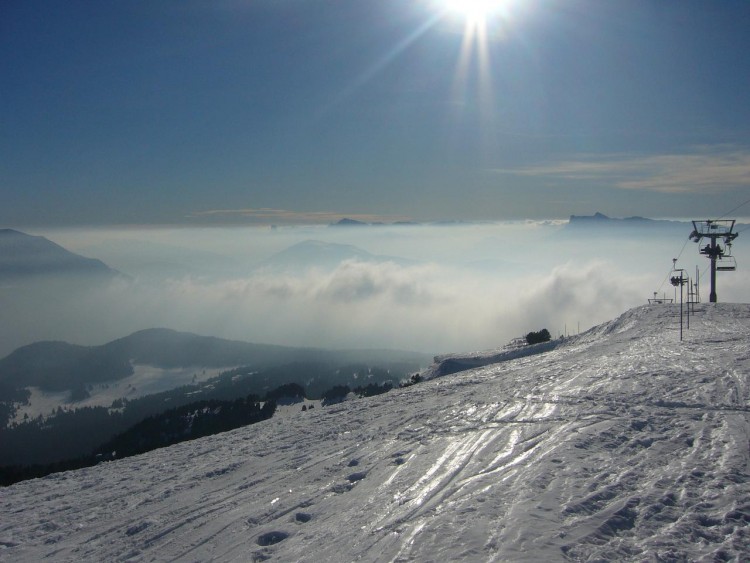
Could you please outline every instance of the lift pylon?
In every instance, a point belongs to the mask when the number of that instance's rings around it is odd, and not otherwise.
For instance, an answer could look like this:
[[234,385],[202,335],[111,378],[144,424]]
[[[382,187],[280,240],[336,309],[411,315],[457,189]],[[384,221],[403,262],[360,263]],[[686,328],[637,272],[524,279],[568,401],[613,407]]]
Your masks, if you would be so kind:
[[716,271],[734,271],[737,263],[731,253],[732,242],[739,234],[733,231],[736,220],[725,220],[720,219],[714,220],[692,221],[694,229],[689,238],[699,244],[703,239],[707,239],[707,244],[699,248],[699,252],[709,258],[711,262],[711,286],[709,300],[712,304],[717,302],[716,283]]

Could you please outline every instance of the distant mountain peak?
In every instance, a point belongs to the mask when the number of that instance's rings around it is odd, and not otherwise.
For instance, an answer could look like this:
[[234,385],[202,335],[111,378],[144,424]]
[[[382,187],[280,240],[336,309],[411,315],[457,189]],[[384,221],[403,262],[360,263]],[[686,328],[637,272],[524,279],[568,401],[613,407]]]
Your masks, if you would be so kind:
[[23,233],[19,231],[17,231],[13,229],[3,228],[5,229],[0,229],[0,236],[30,236]]
[[595,212],[594,215],[588,216],[582,215],[584,216],[570,215],[570,222],[612,222],[616,223],[627,222],[652,222],[655,220],[639,216],[634,216],[623,218],[612,218],[600,212]]
[[367,223],[361,221],[348,218],[343,218],[329,226],[336,227],[340,227],[345,226],[343,227],[356,226],[367,226]]
[[80,256],[41,236],[35,236],[11,229],[0,229],[0,279],[6,279],[32,276],[57,275],[115,276],[120,274],[99,260]]
[[401,265],[409,265],[414,262],[402,258],[376,255],[354,245],[328,242],[310,239],[295,244],[276,254],[262,263],[260,267],[266,269],[288,271],[301,271],[313,269],[333,270],[346,260],[353,260],[372,263],[391,262]]
[[592,215],[580,215],[582,216],[574,215],[570,215],[570,222],[593,221],[609,221],[613,219],[602,213],[597,211]]
[[569,220],[568,227],[572,228],[585,227],[597,228],[620,227],[659,227],[684,228],[685,224],[679,221],[653,219],[640,216],[634,216],[622,218],[613,218],[597,211],[594,215],[571,215]]

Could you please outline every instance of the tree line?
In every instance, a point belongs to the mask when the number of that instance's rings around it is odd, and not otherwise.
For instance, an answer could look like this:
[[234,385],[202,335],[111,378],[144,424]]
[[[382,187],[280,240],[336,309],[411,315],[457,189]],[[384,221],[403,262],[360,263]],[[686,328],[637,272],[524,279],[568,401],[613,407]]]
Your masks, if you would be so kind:
[[[297,363],[257,373],[245,367],[229,370],[207,381],[133,399],[123,398],[115,400],[111,406],[68,408],[59,407],[51,416],[30,418],[0,429],[0,483],[5,485],[24,479],[43,476],[54,472],[88,466],[105,459],[112,459],[111,452],[117,452],[115,458],[131,455],[178,442],[177,436],[186,436],[190,439],[213,434],[256,422],[272,416],[278,402],[297,402],[306,399],[321,399],[325,403],[338,402],[352,392],[359,397],[376,395],[415,382],[413,377],[405,383],[401,381],[405,376],[402,365],[396,370],[358,365],[339,367],[321,364],[301,364]],[[188,419],[190,427],[182,426]]]
[[[89,454],[44,464],[0,466],[0,485],[5,486],[27,479],[41,477],[57,472],[92,466],[104,461],[129,457],[185,441],[207,436],[252,424],[272,417],[276,409],[276,403],[272,401],[261,402],[253,395],[231,401],[201,401],[175,408],[150,416],[100,445]],[[92,416],[91,421],[95,421],[101,414],[98,409],[82,409],[88,412],[82,416]]]

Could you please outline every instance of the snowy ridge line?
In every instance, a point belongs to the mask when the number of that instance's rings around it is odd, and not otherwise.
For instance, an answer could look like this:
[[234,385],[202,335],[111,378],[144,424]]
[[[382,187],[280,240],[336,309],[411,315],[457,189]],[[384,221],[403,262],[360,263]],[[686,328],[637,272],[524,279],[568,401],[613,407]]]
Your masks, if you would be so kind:
[[747,561],[750,551],[750,305],[701,304],[682,343],[677,337],[678,306],[639,307],[541,354],[445,376],[377,396],[272,419],[247,427],[89,468],[19,483],[0,491],[0,561],[205,561],[395,562],[410,561],[697,561]]
[[421,374],[423,380],[427,380],[494,364],[544,353],[555,349],[563,343],[565,339],[558,339],[547,342],[519,347],[513,346],[511,349],[499,352],[484,353],[480,352],[465,355],[455,354],[436,356],[435,363]]

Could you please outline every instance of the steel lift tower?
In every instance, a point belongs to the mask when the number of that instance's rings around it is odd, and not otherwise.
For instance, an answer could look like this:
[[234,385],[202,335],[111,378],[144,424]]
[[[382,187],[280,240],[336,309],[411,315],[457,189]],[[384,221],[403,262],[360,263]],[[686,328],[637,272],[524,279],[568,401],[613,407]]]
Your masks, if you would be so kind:
[[[706,246],[700,248],[699,252],[709,258],[711,262],[710,292],[709,302],[717,303],[716,282],[716,271],[736,271],[736,261],[731,253],[732,241],[739,235],[733,231],[736,220],[719,220],[692,221],[695,230],[690,234],[690,239],[699,244],[704,239],[708,239]],[[723,246],[718,241],[722,241]]]

